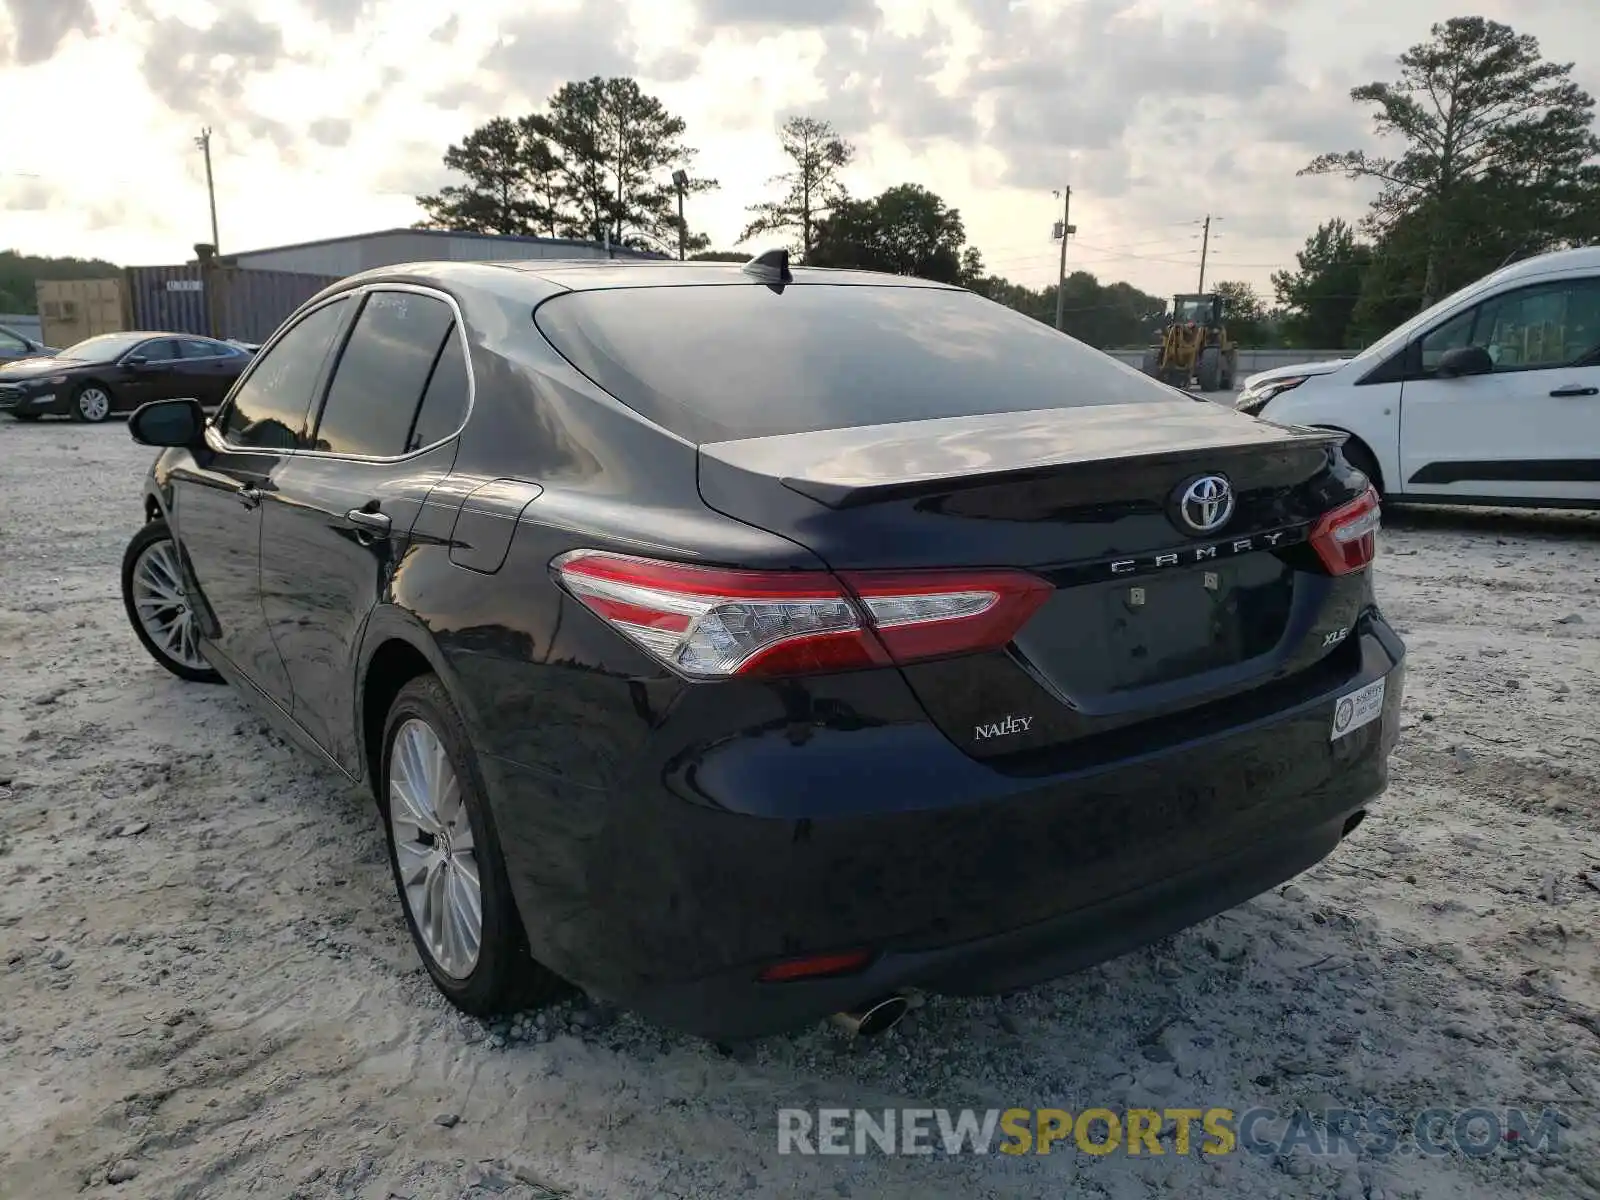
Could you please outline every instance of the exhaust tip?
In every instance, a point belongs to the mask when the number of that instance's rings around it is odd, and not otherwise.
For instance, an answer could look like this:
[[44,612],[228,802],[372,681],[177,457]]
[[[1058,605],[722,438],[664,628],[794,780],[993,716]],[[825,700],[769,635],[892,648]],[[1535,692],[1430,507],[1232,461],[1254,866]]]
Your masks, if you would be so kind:
[[872,1037],[886,1032],[899,1023],[909,1009],[909,1003],[905,995],[895,994],[873,1002],[860,1008],[834,1014],[830,1021],[857,1037]]
[[1347,836],[1363,823],[1367,814],[1365,810],[1359,810],[1348,817],[1344,824],[1341,837]]

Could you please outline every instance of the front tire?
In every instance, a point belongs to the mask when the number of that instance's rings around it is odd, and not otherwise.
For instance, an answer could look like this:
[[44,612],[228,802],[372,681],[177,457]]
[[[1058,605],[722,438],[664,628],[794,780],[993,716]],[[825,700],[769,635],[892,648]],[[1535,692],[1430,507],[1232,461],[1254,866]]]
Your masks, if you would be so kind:
[[134,631],[152,657],[169,672],[190,682],[221,683],[221,678],[199,651],[199,626],[180,570],[177,544],[163,518],[149,522],[135,534],[126,547],[122,562],[121,579],[124,607]]
[[110,415],[113,405],[113,397],[109,388],[97,382],[90,381],[79,385],[74,394],[71,403],[71,414],[74,420],[89,423],[101,423]]
[[1196,373],[1200,390],[1207,393],[1219,390],[1222,372],[1222,353],[1217,347],[1208,347],[1202,351],[1198,363]]
[[510,887],[474,752],[460,716],[437,676],[423,675],[405,684],[392,705],[385,726],[379,796],[386,827],[392,873],[413,942],[435,986],[458,1010],[485,1018],[554,1000],[568,989],[560,979],[532,959]]
[[1384,490],[1375,458],[1367,446],[1352,437],[1341,448],[1346,460],[1350,465],[1364,474],[1381,496]]

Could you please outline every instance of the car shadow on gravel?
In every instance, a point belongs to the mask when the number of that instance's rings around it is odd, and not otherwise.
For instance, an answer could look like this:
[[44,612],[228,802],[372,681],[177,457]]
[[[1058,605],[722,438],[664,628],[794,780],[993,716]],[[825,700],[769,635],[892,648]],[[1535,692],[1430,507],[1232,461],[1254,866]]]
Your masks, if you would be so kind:
[[1408,505],[1385,505],[1383,517],[1385,526],[1392,529],[1426,532],[1478,533],[1507,538],[1556,536],[1600,541],[1600,512],[1554,509],[1520,509],[1435,505]]

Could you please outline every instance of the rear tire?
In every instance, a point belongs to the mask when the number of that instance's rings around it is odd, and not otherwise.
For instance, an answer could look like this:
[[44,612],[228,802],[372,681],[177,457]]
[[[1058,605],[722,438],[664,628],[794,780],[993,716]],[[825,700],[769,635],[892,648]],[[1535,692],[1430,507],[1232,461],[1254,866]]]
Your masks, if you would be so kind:
[[1146,376],[1159,377],[1159,353],[1154,349],[1149,349],[1144,352],[1141,363],[1141,370]]
[[1213,392],[1218,390],[1221,382],[1222,358],[1220,348],[1208,347],[1201,352],[1196,372],[1201,392]]
[[475,755],[462,719],[439,679],[430,673],[411,680],[400,690],[386,718],[378,792],[385,825],[392,873],[410,934],[425,967],[438,990],[458,1009],[476,1017],[488,1017],[554,1001],[570,990],[566,983],[532,959],[510,886]]

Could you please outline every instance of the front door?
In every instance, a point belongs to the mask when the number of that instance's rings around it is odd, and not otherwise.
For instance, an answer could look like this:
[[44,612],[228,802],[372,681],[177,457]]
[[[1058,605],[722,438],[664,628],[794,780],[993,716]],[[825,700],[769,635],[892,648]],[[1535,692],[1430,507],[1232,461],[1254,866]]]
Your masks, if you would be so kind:
[[260,552],[264,498],[272,495],[281,472],[304,443],[308,411],[336,337],[342,327],[350,302],[343,299],[310,312],[258,359],[230,403],[207,430],[207,444],[189,464],[174,471],[171,511],[208,645],[237,674],[287,710],[293,703],[289,677],[265,622],[260,585]]
[[308,440],[310,453],[299,455],[279,472],[264,507],[262,551],[262,601],[268,624],[292,681],[294,718],[345,770],[359,774],[355,663],[367,619],[388,592],[390,578],[404,554],[412,526],[431,488],[451,470],[456,448],[454,437],[465,417],[469,384],[453,307],[442,295],[387,287],[368,292],[334,368]]
[[156,338],[140,343],[124,357],[121,364],[123,379],[114,391],[118,408],[130,410],[148,401],[162,399],[182,394],[181,389],[175,390],[180,370],[178,343],[174,338]]
[[[1487,300],[1422,336],[1411,376],[1402,387],[1400,445],[1402,476],[1394,490],[1415,496],[1600,501],[1600,276],[1576,276],[1513,290]],[[1495,365],[1489,374],[1439,379],[1433,371],[1444,351],[1461,346],[1483,347]]]
[[284,458],[271,452],[242,453],[229,450],[208,430],[209,449],[173,471],[170,514],[188,573],[202,630],[211,650],[223,657],[222,670],[242,675],[280,705],[289,704],[288,676],[264,623],[259,583],[259,551],[262,520],[260,499]]

